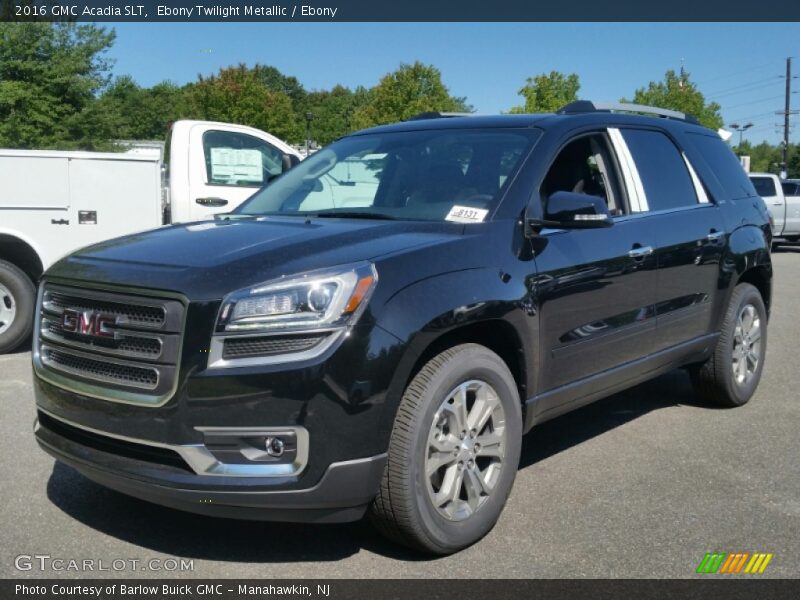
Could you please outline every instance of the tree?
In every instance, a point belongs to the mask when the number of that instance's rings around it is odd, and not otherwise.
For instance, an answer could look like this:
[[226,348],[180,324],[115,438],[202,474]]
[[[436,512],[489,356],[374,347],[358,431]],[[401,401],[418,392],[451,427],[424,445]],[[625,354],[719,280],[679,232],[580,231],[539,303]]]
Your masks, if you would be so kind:
[[77,148],[92,149],[109,145],[103,121],[98,119],[94,107],[95,95],[108,84],[111,63],[104,55],[113,42],[115,34],[95,25],[32,23],[0,23],[0,146],[23,148]]
[[169,81],[164,81],[150,88],[142,88],[136,84],[130,76],[117,77],[98,100],[98,111],[102,116],[113,139],[161,140],[165,137],[169,124],[182,116],[185,111],[183,93],[182,89]]
[[186,115],[192,118],[230,122],[252,126],[269,132],[287,141],[298,142],[304,138],[304,127],[300,118],[294,110],[290,97],[284,92],[271,90],[264,82],[259,72],[244,65],[240,65],[221,69],[218,74],[205,78],[200,76],[198,82],[187,87],[186,94]]
[[[633,99],[634,103],[674,110],[693,115],[705,126],[715,130],[723,126],[723,120],[720,114],[720,105],[715,102],[706,103],[704,96],[689,79],[689,74],[684,72],[677,74],[672,70],[667,70],[664,81],[657,82],[651,81],[646,88],[640,88],[635,91]],[[622,98],[621,102],[630,102]]]
[[397,70],[384,76],[376,86],[370,90],[364,104],[356,109],[353,115],[353,126],[357,129],[404,120],[419,113],[431,111],[454,112],[471,112],[472,108],[466,103],[465,98],[451,96],[448,89],[441,80],[441,72],[433,66],[416,62],[412,64],[401,64]]
[[577,74],[566,75],[557,71],[552,71],[548,74],[543,74],[527,79],[526,83],[517,93],[525,99],[524,106],[513,107],[510,113],[528,113],[555,112],[565,105],[578,99],[576,94],[580,88],[579,78]]
[[306,91],[302,85],[295,77],[285,75],[279,71],[276,67],[266,65],[256,64],[252,69],[254,77],[258,79],[270,90],[283,93],[289,97],[293,105],[298,112],[300,111],[307,95]]
[[308,93],[306,101],[306,109],[315,115],[311,125],[311,137],[322,145],[327,144],[354,130],[353,123],[354,113],[367,103],[369,96],[369,91],[363,87],[359,87],[354,91],[342,85],[336,85],[330,90],[314,91]]

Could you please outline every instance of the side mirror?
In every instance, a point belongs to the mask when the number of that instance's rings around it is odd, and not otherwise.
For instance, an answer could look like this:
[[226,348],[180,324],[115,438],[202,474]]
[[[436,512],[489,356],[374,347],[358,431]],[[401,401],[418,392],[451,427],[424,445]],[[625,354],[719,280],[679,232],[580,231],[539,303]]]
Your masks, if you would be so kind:
[[549,196],[546,201],[544,219],[540,221],[533,221],[531,225],[569,229],[582,228],[598,228],[609,227],[614,224],[603,197],[571,192],[559,191]]
[[282,169],[282,173],[286,172],[298,164],[299,164],[300,160],[297,156],[293,155],[285,154],[281,156]]

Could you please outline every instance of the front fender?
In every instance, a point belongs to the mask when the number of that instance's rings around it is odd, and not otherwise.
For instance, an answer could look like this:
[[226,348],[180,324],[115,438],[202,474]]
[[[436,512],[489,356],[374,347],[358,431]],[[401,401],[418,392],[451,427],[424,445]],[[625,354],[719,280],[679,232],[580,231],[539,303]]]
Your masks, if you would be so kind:
[[[536,312],[524,280],[514,278],[497,269],[478,268],[445,273],[418,281],[395,293],[375,316],[378,325],[403,342],[404,349],[389,387],[385,427],[390,428],[404,390],[420,358],[441,337],[475,325],[483,325],[499,335],[514,335],[520,350],[522,365],[530,364],[537,341]],[[533,389],[532,369],[524,369],[526,389]]]

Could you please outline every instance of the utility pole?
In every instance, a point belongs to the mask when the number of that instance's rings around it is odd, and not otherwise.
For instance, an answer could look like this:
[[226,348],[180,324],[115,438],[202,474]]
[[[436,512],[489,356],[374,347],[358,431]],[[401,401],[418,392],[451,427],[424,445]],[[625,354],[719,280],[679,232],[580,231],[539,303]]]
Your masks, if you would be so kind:
[[785,106],[783,111],[779,111],[775,114],[783,115],[784,119],[784,126],[783,147],[781,169],[780,177],[784,179],[788,177],[788,159],[789,143],[790,115],[797,113],[799,111],[792,111],[790,106],[791,100],[791,82],[792,78],[791,71],[791,65],[792,57],[786,58]]
[[791,89],[791,57],[786,59],[785,103],[784,112],[784,128],[782,178],[786,178],[788,175],[788,159],[789,137],[789,121],[790,111]]

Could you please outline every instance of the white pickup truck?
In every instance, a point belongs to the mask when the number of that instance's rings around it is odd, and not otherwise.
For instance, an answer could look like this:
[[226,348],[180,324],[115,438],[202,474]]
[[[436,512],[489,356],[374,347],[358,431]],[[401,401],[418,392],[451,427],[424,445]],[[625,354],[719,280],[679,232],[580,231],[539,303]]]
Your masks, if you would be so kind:
[[185,120],[176,122],[170,130],[163,159],[160,152],[118,153],[0,150],[0,354],[12,350],[29,336],[33,320],[35,282],[50,265],[62,257],[86,245],[175,222],[195,221],[210,218],[216,213],[232,210],[258,189],[300,161],[299,152],[268,133],[249,127],[224,123]]
[[782,180],[776,175],[768,173],[750,173],[749,176],[757,192],[765,201],[773,220],[774,247],[782,242],[796,242],[800,240],[800,182],[793,180]]

